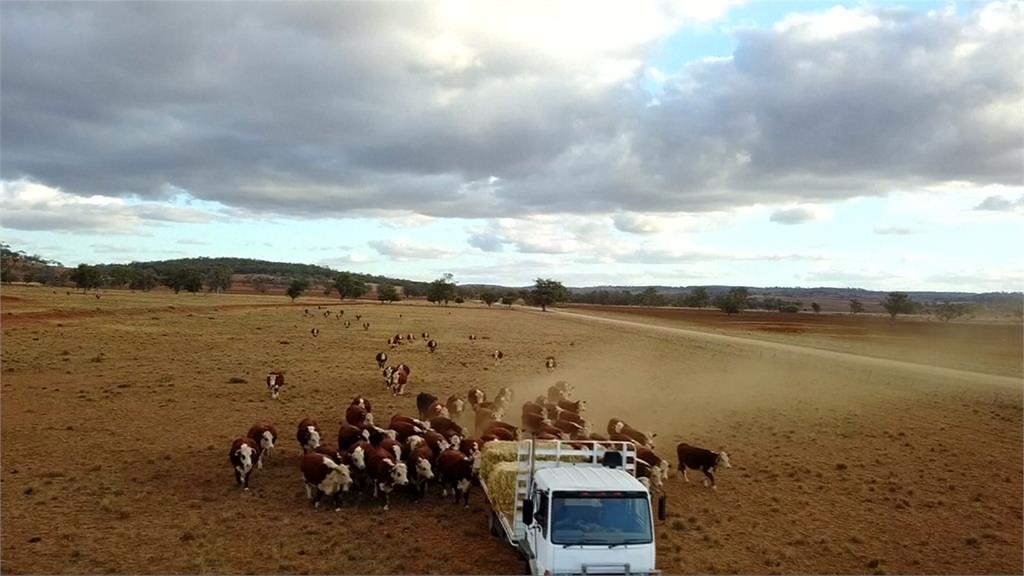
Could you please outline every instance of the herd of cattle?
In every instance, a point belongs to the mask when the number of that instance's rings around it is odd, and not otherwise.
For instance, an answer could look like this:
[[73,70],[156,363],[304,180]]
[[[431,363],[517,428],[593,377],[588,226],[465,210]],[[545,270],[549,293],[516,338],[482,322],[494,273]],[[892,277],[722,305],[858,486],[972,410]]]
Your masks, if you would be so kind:
[[[400,487],[409,492],[415,501],[424,497],[431,482],[441,485],[442,497],[451,491],[456,501],[468,505],[470,488],[477,483],[483,447],[490,442],[526,439],[565,441],[581,450],[600,442],[631,442],[637,447],[636,476],[651,490],[660,491],[669,475],[670,463],[654,453],[654,434],[645,433],[614,417],[606,425],[606,435],[593,432],[584,416],[585,400],[572,400],[572,386],[561,381],[548,388],[547,394],[522,403],[519,427],[504,420],[513,403],[514,393],[510,388],[501,388],[491,401],[481,389],[471,388],[464,399],[454,394],[442,402],[436,395],[421,391],[416,397],[417,417],[394,414],[385,428],[377,425],[369,399],[357,395],[347,408],[334,446],[326,442],[318,422],[305,417],[297,425],[296,439],[303,452],[299,462],[307,496],[316,508],[327,496],[339,510],[343,493],[352,490],[371,491],[374,498],[382,497],[384,511],[389,508],[391,492]],[[257,422],[244,436],[234,439],[229,455],[237,484],[247,491],[251,474],[270,458],[278,442],[278,429],[270,422]],[[731,467],[727,453],[710,451],[683,443],[677,446],[678,468],[687,482],[686,469],[703,470],[705,484],[715,488],[714,470]],[[387,365],[388,353],[381,351],[374,358],[382,373],[385,387],[396,395],[403,395],[412,370],[406,364]],[[283,371],[269,372],[266,383],[273,398],[277,398],[284,383]],[[414,340],[413,335],[389,337],[389,346]],[[438,345],[425,331],[421,335],[432,354]],[[550,373],[557,365],[554,358],[546,357],[545,366]],[[492,355],[497,364],[505,355],[498,349]],[[469,430],[458,422],[470,419],[473,424]]]

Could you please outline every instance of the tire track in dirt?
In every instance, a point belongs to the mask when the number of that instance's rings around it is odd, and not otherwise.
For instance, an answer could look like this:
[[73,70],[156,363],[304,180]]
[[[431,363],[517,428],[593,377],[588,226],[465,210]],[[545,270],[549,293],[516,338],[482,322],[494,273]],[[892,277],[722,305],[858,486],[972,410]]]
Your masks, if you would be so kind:
[[557,314],[587,321],[621,325],[696,339],[720,343],[751,346],[769,350],[800,354],[832,361],[844,361],[867,366],[900,370],[920,375],[934,376],[958,380],[964,380],[999,387],[1018,389],[1024,384],[1024,379],[922,364],[797,345],[780,343],[738,336],[732,336],[700,331],[597,316],[561,310],[551,310]]

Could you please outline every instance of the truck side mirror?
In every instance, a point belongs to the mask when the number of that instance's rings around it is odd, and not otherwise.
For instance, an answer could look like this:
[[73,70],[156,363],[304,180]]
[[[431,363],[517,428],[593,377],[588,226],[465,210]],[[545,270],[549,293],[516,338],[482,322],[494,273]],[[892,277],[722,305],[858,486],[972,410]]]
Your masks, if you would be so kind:
[[522,506],[522,515],[523,523],[528,526],[532,524],[533,520],[533,501],[530,499],[524,499]]
[[664,495],[660,495],[658,499],[657,517],[659,521],[665,521],[667,516],[667,497]]

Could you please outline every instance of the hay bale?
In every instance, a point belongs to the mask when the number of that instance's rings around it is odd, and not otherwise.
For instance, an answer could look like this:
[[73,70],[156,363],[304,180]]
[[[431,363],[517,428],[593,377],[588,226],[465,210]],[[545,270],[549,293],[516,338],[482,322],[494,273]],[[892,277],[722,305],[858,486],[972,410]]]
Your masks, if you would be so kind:
[[487,478],[487,483],[491,498],[492,507],[497,511],[505,515],[511,522],[516,494],[516,485],[518,466],[516,462],[498,462],[492,468]]
[[491,472],[497,464],[511,462],[516,462],[517,456],[517,443],[512,441],[494,441],[485,445],[481,454],[480,477],[489,480]]

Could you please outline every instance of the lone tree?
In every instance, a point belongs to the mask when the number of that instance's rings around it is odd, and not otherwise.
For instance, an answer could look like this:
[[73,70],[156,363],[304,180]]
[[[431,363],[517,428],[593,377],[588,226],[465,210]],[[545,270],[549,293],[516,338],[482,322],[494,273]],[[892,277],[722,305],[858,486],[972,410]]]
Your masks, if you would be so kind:
[[704,308],[709,304],[710,300],[707,290],[703,287],[696,287],[686,297],[684,300],[684,305],[689,307]]
[[286,292],[293,302],[305,292],[309,286],[309,281],[303,278],[299,278],[292,280]]
[[377,291],[379,301],[389,303],[402,300],[396,287],[388,284],[379,284]]
[[820,304],[816,302],[811,302],[811,306],[815,314],[819,314],[821,310],[821,308]]
[[172,273],[165,279],[164,283],[175,291],[177,295],[182,289],[192,293],[196,293],[202,290],[203,282],[202,276],[198,270],[189,267],[180,269]]
[[517,298],[516,294],[510,292],[501,298],[501,303],[507,306],[509,310],[515,302]]
[[70,274],[70,279],[75,282],[76,286],[84,291],[97,288],[99,287],[102,278],[98,268],[85,264],[81,264]]
[[493,291],[489,290],[485,290],[480,296],[481,300],[485,303],[490,307],[499,299],[498,295]]
[[343,272],[336,276],[334,280],[334,288],[339,293],[340,299],[353,298],[358,298],[367,292],[367,288],[364,282],[354,277],[351,273]]
[[856,314],[864,311],[864,306],[858,299],[854,298],[849,301],[850,314]]
[[543,312],[547,307],[569,299],[569,292],[560,282],[550,279],[544,279],[536,278],[534,288],[530,293],[530,300],[536,305],[541,306]]
[[901,313],[907,314],[913,312],[915,308],[913,303],[907,294],[899,292],[890,292],[887,297],[882,303],[883,308],[890,314],[892,320],[895,320],[896,316]]
[[720,294],[714,298],[714,305],[721,310],[729,314],[737,313],[748,307],[749,291],[746,287],[736,287],[731,289],[726,293]]
[[450,273],[445,273],[442,277],[437,279],[430,283],[427,289],[427,301],[434,303],[448,305],[449,302],[455,300],[457,296],[456,286],[452,280],[454,276]]

